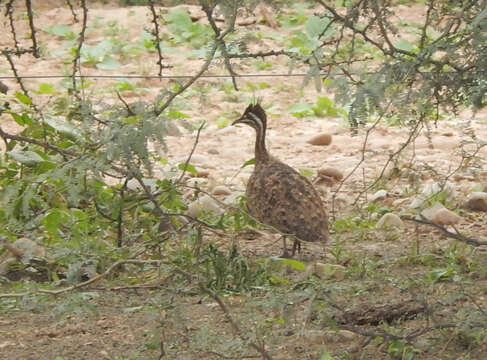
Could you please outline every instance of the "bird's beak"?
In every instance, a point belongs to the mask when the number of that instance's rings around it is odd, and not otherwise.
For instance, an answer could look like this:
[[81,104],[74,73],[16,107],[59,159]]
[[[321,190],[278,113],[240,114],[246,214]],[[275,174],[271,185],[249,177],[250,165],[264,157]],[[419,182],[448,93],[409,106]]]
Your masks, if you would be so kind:
[[237,124],[242,123],[245,117],[243,114],[242,116],[233,121],[232,126]]

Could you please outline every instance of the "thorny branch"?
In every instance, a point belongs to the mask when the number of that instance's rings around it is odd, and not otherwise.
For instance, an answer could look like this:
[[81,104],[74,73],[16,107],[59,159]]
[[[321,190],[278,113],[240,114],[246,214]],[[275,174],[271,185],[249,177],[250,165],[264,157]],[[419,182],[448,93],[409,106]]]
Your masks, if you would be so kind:
[[121,265],[128,264],[134,264],[138,265],[149,264],[160,265],[162,261],[158,260],[144,260],[128,259],[126,260],[119,260],[114,263],[102,273],[86,281],[64,288],[56,290],[39,289],[35,291],[26,292],[22,293],[6,294],[0,294],[0,298],[17,297],[22,297],[39,293],[54,295],[58,295],[88,286],[106,277],[115,270]]
[[176,181],[175,184],[179,184],[182,180],[186,172],[192,156],[194,152],[199,141],[200,134],[202,130],[206,124],[206,122],[202,122],[197,131],[196,137],[189,155],[188,156],[183,166],[182,172],[180,176]]
[[[81,5],[83,12],[82,27],[79,36],[78,46],[77,46],[73,60],[72,81],[73,88],[73,92],[76,97],[79,97],[76,80],[76,74],[81,71],[80,60],[82,47],[84,43],[85,39],[85,34],[87,26],[88,13],[88,9],[86,5],[86,0],[81,0]],[[83,78],[80,79],[83,81]]]
[[[233,318],[231,313],[227,306],[221,297],[214,291],[208,288],[202,281],[198,280],[198,284],[201,290],[209,295],[217,303],[227,319],[231,326],[233,332],[245,343],[246,343],[260,353],[263,358],[267,360],[272,360],[273,358],[268,352],[263,345],[258,344],[255,342],[249,340],[248,336],[245,335],[240,327]],[[186,277],[190,281],[194,279],[194,276],[181,269],[176,269],[176,271]]]
[[29,23],[30,31],[31,31],[32,47],[34,57],[39,58],[40,56],[38,47],[37,43],[35,26],[34,25],[34,16],[33,14],[31,0],[26,0],[26,5]]
[[448,230],[443,226],[437,224],[427,219],[427,218],[420,214],[420,218],[403,215],[401,218],[408,221],[416,222],[422,224],[429,225],[439,230],[446,236],[463,242],[476,247],[483,246],[487,246],[487,240],[480,240],[473,238],[465,236],[458,232],[452,232]]
[[162,72],[164,68],[168,67],[163,65],[163,59],[161,47],[161,41],[159,25],[159,17],[156,12],[154,5],[154,1],[153,0],[149,0],[149,7],[152,15],[152,19],[151,21],[154,25],[154,30],[150,32],[154,36],[155,40],[155,43],[158,54],[158,58],[157,65],[159,66],[159,70],[158,75],[162,77]]

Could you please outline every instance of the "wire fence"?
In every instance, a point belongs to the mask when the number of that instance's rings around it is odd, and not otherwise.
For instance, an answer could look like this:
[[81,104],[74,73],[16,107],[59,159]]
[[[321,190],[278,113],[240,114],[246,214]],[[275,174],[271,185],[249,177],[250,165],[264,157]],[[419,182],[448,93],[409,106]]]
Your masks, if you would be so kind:
[[[71,78],[75,77],[80,79],[84,78],[117,79],[121,78],[144,79],[150,78],[169,79],[189,79],[194,77],[196,75],[188,75],[184,74],[178,75],[148,75],[126,74],[107,75],[99,74],[93,74],[81,75],[78,74],[74,75],[30,75],[8,76],[0,76],[0,80],[31,79],[56,79]],[[317,76],[330,77],[331,73],[321,73],[317,74],[303,73],[270,73],[260,74],[252,73],[250,74],[236,74],[232,75],[226,74],[204,74],[198,77],[201,78],[261,78],[284,77],[312,77]],[[380,73],[378,72],[365,72],[361,73],[348,73],[349,76],[372,75]],[[469,74],[480,74],[487,73],[487,71],[468,71]],[[334,73],[332,77],[341,76],[348,76],[343,73]],[[458,74],[458,72],[448,72],[442,71],[441,74]],[[420,72],[423,74],[430,74],[435,72]]]

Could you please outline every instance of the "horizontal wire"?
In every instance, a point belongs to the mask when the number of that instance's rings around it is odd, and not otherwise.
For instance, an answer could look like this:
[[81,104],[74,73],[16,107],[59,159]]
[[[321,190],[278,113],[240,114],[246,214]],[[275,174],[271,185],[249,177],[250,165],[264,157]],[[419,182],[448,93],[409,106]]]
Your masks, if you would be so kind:
[[[226,74],[208,74],[199,76],[199,78],[243,78],[247,77],[251,78],[268,77],[312,77],[318,74],[300,73],[277,73],[257,74],[253,74],[235,74],[234,76]],[[108,75],[89,75],[75,75],[74,78],[107,78],[109,79],[113,78],[117,79],[120,78],[128,78],[141,79],[145,78],[174,79],[189,79],[194,77],[194,75],[132,75],[128,74]],[[73,75],[22,75],[17,78],[23,79],[43,79],[58,78],[60,79],[65,78],[73,78]],[[378,74],[378,72],[365,72],[363,73],[353,73],[347,75],[355,76]],[[17,77],[13,76],[0,76],[0,80],[16,79]],[[485,71],[470,71],[467,73],[485,73]],[[319,73],[320,76],[330,76],[330,73]],[[457,72],[443,72],[443,74],[457,74]],[[333,74],[333,76],[347,76],[344,74]],[[421,74],[426,74],[431,72],[421,72]]]
[[[186,79],[193,78],[194,75],[133,75],[126,74],[128,75],[119,74],[121,75],[75,75],[76,78],[149,78],[172,79]],[[233,77],[239,78],[250,77],[302,77],[311,76],[310,74],[304,73],[293,73],[289,74],[279,73],[273,74],[235,74]],[[17,78],[26,79],[53,78],[72,78],[72,75],[22,75]],[[214,75],[208,74],[199,76],[201,78],[232,78],[233,75],[217,74]],[[16,76],[0,76],[0,79],[16,79]],[[324,74],[318,74],[323,76],[328,75],[323,73]]]

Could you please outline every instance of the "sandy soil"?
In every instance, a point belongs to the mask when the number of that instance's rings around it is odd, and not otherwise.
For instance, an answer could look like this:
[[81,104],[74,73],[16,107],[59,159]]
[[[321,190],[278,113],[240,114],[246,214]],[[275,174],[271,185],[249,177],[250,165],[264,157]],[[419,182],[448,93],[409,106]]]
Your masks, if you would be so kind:
[[[295,168],[315,171],[325,167],[338,168],[346,176],[352,172],[364,153],[364,160],[336,193],[338,186],[318,185],[326,204],[330,209],[333,196],[337,197],[335,218],[339,219],[349,215],[356,197],[364,189],[364,182],[369,182],[379,175],[386,160],[408,137],[408,128],[382,125],[371,131],[363,154],[367,126],[353,136],[344,118],[295,118],[287,110],[294,102],[313,103],[319,95],[311,85],[301,89],[301,78],[258,78],[267,88],[251,91],[249,84],[255,83],[256,78],[238,78],[238,84],[243,91],[227,93],[229,79],[201,79],[178,105],[190,118],[185,122],[195,125],[204,120],[209,124],[203,131],[192,160],[196,167],[209,173],[209,178],[195,180],[210,191],[215,185],[225,185],[233,191],[228,200],[243,192],[252,167],[240,168],[243,163],[253,157],[254,134],[250,128],[222,126],[222,121],[228,123],[244,109],[248,100],[253,97],[261,97],[264,105],[271,105],[267,139],[271,153]],[[193,297],[179,297],[177,309],[181,310],[181,322],[167,322],[161,304],[174,301],[157,291],[152,292],[90,293],[72,294],[72,303],[83,304],[82,296],[88,296],[92,302],[78,314],[62,307],[62,303],[55,309],[47,297],[40,304],[28,298],[21,301],[21,311],[15,310],[16,301],[12,301],[10,310],[0,316],[0,358],[5,359],[140,359],[157,358],[161,348],[154,347],[155,339],[166,336],[167,343],[179,351],[178,359],[211,359],[220,358],[207,349],[189,349],[188,344],[207,330],[205,323],[211,315],[214,328],[230,338],[231,329],[213,302]],[[414,199],[410,194],[412,189],[423,189],[442,179],[457,166],[461,158],[460,144],[470,141],[469,130],[473,129],[478,139],[487,140],[487,109],[473,116],[468,110],[457,116],[448,114],[437,126],[431,124],[429,138],[424,131],[398,160],[397,167],[409,169],[411,176],[390,180],[386,186],[390,196],[386,203],[398,213],[409,208]],[[104,39],[108,23],[116,20],[120,38],[129,42],[138,41],[145,26],[149,25],[149,13],[145,7],[120,8],[90,2],[90,22],[96,20],[100,26],[89,28],[87,44],[95,44]],[[62,40],[43,31],[38,31],[43,55],[39,60],[27,56],[16,59],[17,70],[21,75],[60,74],[70,70],[70,65],[61,63],[59,51],[65,49]],[[459,170],[450,180],[454,193],[454,202],[460,207],[469,193],[487,183],[487,149],[483,148],[474,163]],[[404,255],[410,252],[408,238],[416,231],[413,226],[407,226],[400,240],[384,243],[386,236],[378,232],[371,241],[353,243],[353,250],[381,257]],[[167,136],[167,154],[161,149],[153,149],[174,163],[184,162],[193,145],[195,133],[176,121],[174,133]],[[36,10],[36,25],[39,30],[54,24],[68,24],[77,32],[80,24],[74,24],[69,9],[63,7],[64,1],[44,1]],[[122,67],[112,74],[157,74],[155,54],[145,53],[139,57],[122,60]],[[253,239],[240,239],[244,252],[253,256],[278,255],[280,247],[268,233]],[[297,344],[283,337],[279,347],[280,359],[315,358],[319,355],[320,344]],[[122,94],[131,101],[154,98],[160,89],[175,84],[175,80],[144,79],[133,80],[142,91]],[[192,74],[198,70],[202,61],[184,58],[178,54],[164,53],[164,60],[173,68],[165,70],[165,74]],[[464,218],[459,228],[478,237],[487,237],[487,221],[482,214],[463,214]],[[401,18],[416,21],[424,14],[420,5],[412,7],[400,7]],[[333,142],[328,146],[312,146],[306,141],[318,133],[332,134]],[[422,236],[423,246],[447,244],[447,240],[424,230]],[[283,36],[290,31],[285,29],[271,29],[263,24],[248,25],[248,30],[264,33],[278,32]],[[270,73],[287,73],[287,64],[281,59],[272,59]],[[250,62],[236,64],[236,71],[243,74],[257,72]],[[2,129],[15,132],[19,129],[7,116],[1,115]],[[102,90],[111,80],[97,79],[89,91]],[[0,58],[0,76],[10,75],[8,64]],[[83,66],[83,74],[108,74],[93,67]],[[26,79],[27,88],[35,88],[46,79]],[[20,20],[16,23],[19,33],[27,33],[27,21]],[[7,36],[1,36],[0,47],[11,46],[11,39]],[[14,80],[3,80],[13,92],[19,88]],[[335,348],[346,346],[356,340],[352,338],[346,341],[338,340]],[[310,256],[317,249],[311,244],[305,248],[304,256]],[[224,68],[217,66],[210,68],[210,74],[223,74]],[[186,6],[196,17],[202,12],[196,7]],[[7,23],[2,21],[1,34],[9,33]],[[35,99],[41,103],[50,101],[46,95]],[[255,48],[272,44],[269,39]],[[29,39],[21,38],[23,44]]]

